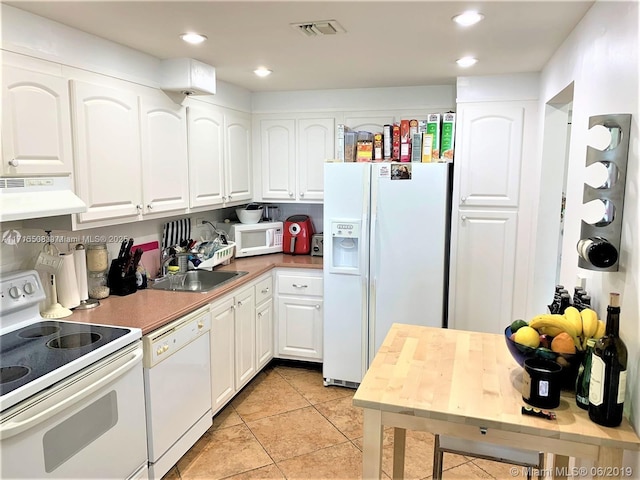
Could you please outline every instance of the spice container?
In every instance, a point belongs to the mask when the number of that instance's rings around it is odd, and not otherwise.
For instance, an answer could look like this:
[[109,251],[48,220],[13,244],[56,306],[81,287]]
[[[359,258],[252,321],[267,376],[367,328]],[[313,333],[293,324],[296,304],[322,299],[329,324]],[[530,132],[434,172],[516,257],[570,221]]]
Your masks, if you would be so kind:
[[107,271],[109,266],[108,251],[105,243],[96,243],[86,245],[86,256],[87,270],[90,272],[103,272]]

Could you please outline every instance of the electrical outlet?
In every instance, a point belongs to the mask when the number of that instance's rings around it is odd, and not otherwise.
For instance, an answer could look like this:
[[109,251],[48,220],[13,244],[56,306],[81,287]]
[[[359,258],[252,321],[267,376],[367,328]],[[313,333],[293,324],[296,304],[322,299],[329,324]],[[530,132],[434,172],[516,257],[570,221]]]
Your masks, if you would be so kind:
[[196,226],[199,226],[204,225],[204,220],[205,222],[204,218],[198,217],[200,218],[196,218]]

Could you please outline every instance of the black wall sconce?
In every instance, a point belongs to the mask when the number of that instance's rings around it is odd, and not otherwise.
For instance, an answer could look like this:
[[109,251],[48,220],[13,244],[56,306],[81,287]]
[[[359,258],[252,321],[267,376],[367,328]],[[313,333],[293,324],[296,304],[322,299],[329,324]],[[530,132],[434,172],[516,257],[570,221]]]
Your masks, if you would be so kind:
[[614,114],[610,115],[591,116],[589,120],[589,129],[600,124],[610,132],[610,144],[603,150],[599,150],[590,146],[587,147],[586,168],[598,162],[603,165],[608,173],[606,179],[601,185],[594,187],[585,183],[583,194],[583,203],[588,203],[598,199],[602,202],[604,209],[603,217],[594,223],[581,222],[581,235],[577,247],[579,255],[578,267],[598,271],[619,271],[619,257],[622,226],[622,217],[624,200],[631,119],[631,114]]

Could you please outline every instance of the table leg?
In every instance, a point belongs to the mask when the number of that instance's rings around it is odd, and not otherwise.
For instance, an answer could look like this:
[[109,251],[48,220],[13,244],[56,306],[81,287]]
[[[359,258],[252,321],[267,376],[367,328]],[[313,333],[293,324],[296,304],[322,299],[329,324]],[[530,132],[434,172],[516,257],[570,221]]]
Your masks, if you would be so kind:
[[553,470],[552,479],[566,479],[568,475],[569,471],[569,457],[562,455],[557,455],[557,454],[553,456]]
[[368,480],[379,480],[381,477],[383,430],[382,425],[382,412],[379,410],[363,408],[363,474],[362,478]]
[[593,477],[594,480],[601,479],[606,479],[608,480],[622,477],[621,473],[623,450],[614,448],[601,446],[599,449],[598,458],[594,468]]
[[406,434],[406,430],[403,428],[396,428],[394,430],[394,442],[393,465],[393,480],[400,480],[404,478],[404,464],[405,456]]

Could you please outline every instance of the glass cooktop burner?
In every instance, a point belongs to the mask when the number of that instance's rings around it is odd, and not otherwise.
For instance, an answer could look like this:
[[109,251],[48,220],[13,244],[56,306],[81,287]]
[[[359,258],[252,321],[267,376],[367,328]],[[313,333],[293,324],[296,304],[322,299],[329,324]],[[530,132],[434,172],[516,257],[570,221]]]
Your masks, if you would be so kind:
[[3,365],[0,369],[0,395],[4,395],[31,382],[80,358],[129,333],[131,329],[98,325],[46,320],[0,335],[0,358]]
[[5,367],[0,367],[0,384],[2,384],[15,381],[23,377],[29,373],[29,368],[22,366],[7,366]]

